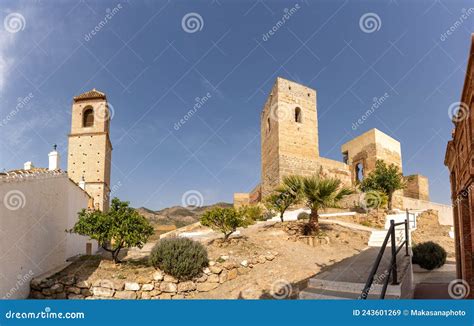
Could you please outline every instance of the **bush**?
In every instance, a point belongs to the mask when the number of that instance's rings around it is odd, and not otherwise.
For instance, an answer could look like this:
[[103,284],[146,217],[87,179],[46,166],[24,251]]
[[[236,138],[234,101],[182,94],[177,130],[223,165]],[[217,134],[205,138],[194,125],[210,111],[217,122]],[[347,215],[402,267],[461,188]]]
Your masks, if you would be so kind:
[[430,270],[441,267],[445,264],[447,255],[446,250],[436,243],[430,241],[415,245],[413,248],[413,253],[412,262],[419,265],[423,268]]
[[238,211],[233,208],[228,208],[214,207],[204,213],[201,217],[200,221],[203,226],[208,226],[214,230],[222,232],[224,235],[224,242],[229,238],[231,234],[235,232],[238,227],[245,227],[255,222],[245,217],[240,210]]
[[240,208],[240,213],[246,218],[252,221],[261,221],[265,220],[263,214],[263,210],[260,206],[256,205],[252,205],[248,206],[244,206]]
[[188,280],[199,275],[206,266],[208,266],[208,257],[206,248],[200,243],[187,238],[172,238],[168,239],[162,239],[153,247],[149,260],[151,265],[180,280]]
[[297,219],[298,220],[309,220],[310,216],[309,214],[305,212],[302,212],[298,214]]

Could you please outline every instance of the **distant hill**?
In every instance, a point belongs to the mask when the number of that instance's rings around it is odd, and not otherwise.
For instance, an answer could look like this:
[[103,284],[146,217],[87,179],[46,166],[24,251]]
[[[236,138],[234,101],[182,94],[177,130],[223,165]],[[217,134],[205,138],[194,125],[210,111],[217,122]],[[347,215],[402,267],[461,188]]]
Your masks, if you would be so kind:
[[155,226],[162,225],[174,225],[178,228],[198,221],[201,215],[207,210],[213,207],[231,207],[234,205],[227,203],[220,202],[215,204],[207,206],[197,207],[190,207],[174,206],[160,210],[154,211],[150,209],[143,207],[137,208],[135,209]]

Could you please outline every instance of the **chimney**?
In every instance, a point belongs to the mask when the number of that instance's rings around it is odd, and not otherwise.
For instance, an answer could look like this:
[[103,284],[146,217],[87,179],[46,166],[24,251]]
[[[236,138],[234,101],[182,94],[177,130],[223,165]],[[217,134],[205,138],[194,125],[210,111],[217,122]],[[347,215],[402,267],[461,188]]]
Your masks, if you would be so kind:
[[28,161],[24,163],[24,170],[30,170],[34,167],[32,162],[30,161]]
[[53,147],[53,151],[48,154],[49,160],[49,168],[48,168],[50,171],[57,170],[60,168],[60,156],[56,149],[57,149],[57,145],[54,145]]

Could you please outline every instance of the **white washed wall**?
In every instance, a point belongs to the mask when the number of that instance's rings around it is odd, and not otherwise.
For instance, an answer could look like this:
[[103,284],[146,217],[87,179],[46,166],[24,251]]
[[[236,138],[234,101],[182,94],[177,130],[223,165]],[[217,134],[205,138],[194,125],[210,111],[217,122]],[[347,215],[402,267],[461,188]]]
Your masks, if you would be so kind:
[[86,252],[86,242],[92,243],[93,252],[97,251],[97,243],[85,237],[66,233],[65,230],[71,228],[77,219],[77,212],[87,207],[89,197],[63,173],[57,174],[50,173],[20,178],[0,178],[0,298],[26,298],[29,293],[29,282],[32,278],[65,264],[67,258]]

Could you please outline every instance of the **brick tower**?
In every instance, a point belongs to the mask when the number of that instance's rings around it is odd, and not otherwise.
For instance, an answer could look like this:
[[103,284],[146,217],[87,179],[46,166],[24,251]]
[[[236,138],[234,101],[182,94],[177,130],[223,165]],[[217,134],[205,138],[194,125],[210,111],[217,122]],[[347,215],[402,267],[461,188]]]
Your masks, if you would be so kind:
[[298,167],[305,166],[309,168],[312,164],[304,164],[308,162],[313,162],[319,157],[318,128],[316,101],[316,91],[310,88],[288,80],[278,77],[264,106],[261,116],[261,130],[262,174],[261,193],[264,198],[276,186],[280,183],[283,176],[290,174],[306,174],[315,173],[314,169],[305,173]]
[[93,199],[94,203],[94,207],[106,212],[109,207],[110,179],[111,168],[111,155],[112,147],[109,135],[109,128],[111,115],[105,94],[94,89],[73,98],[72,112],[71,133],[69,134],[68,155],[68,175],[75,183],[85,185],[85,190]]

